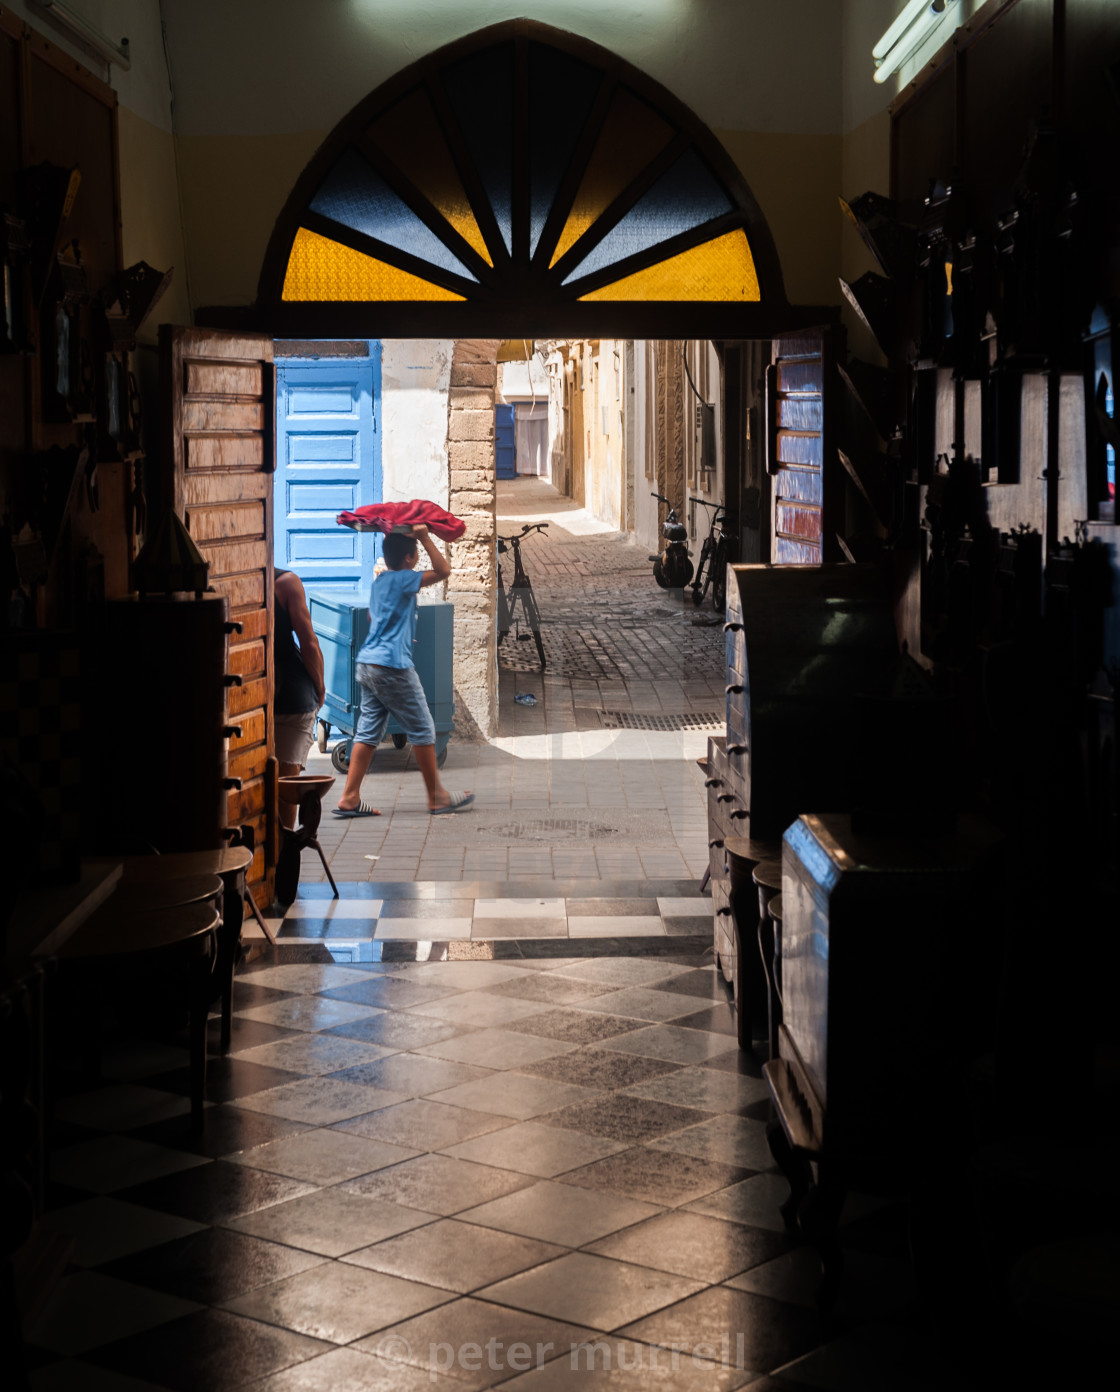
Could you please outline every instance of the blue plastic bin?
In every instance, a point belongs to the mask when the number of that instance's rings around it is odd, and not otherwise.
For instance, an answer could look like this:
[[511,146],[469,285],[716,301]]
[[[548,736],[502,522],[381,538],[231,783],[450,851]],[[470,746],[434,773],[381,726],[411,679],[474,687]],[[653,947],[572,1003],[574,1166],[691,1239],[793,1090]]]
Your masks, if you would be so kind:
[[[347,770],[360,704],[360,690],[355,678],[356,659],[369,628],[368,592],[308,592],[311,620],[324,658],[326,698],[319,716],[319,745],[323,751],[334,727],[348,737],[331,750],[332,765],[341,772]],[[453,726],[454,706],[453,681],[453,603],[443,601],[419,604],[414,661],[436,729],[437,764],[442,767]],[[392,718],[386,731],[396,747],[402,748],[406,742],[403,728]]]

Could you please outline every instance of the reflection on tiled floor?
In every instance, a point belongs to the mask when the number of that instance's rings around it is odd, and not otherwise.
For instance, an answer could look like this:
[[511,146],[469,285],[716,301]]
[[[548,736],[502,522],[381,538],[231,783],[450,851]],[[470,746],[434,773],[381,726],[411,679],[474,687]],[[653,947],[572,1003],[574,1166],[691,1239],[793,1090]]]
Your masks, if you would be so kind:
[[702,938],[678,937],[656,955],[608,938],[562,956],[537,938],[474,943],[385,944],[398,958],[361,965],[336,962],[323,942],[260,950],[238,978],[232,1054],[210,1059],[211,1101],[202,1131],[192,1133],[183,1103],[188,1082],[180,1050],[135,1041],[106,1054],[118,1076],[59,1103],[49,1226],[77,1239],[72,1266],[30,1333],[31,1385],[37,1389],[258,1389],[262,1392],[318,1392],[594,1388],[913,1388],[945,1385],[906,1315],[911,1290],[897,1211],[865,1197],[843,1230],[850,1274],[836,1324],[822,1325],[813,1309],[816,1263],[784,1230],[777,1208],[787,1188],[772,1166],[764,1134],[769,1105],[757,1058],[736,1049],[728,994]]
[[[592,882],[596,898],[588,897],[588,881],[542,881],[536,882],[480,881],[342,882],[337,900],[327,884],[304,883],[292,905],[274,907],[266,920],[279,940],[290,943],[325,941],[339,958],[343,943],[362,944],[387,941],[516,940],[531,938],[597,939],[686,937],[711,935],[711,899],[699,893],[700,881],[661,879]],[[259,927],[249,920],[244,929],[246,939],[264,939]]]

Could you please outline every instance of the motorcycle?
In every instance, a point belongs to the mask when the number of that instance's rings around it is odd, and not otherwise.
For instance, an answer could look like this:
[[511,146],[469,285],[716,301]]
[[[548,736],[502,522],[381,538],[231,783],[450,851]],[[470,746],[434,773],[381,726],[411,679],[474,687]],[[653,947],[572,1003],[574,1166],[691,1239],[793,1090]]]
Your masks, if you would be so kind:
[[656,582],[662,589],[683,589],[693,577],[693,567],[687,546],[688,533],[686,528],[680,521],[676,511],[668,498],[651,491],[652,497],[666,504],[669,510],[666,519],[661,528],[661,534],[665,542],[664,550],[658,555],[652,555],[648,558],[654,563],[653,575]]

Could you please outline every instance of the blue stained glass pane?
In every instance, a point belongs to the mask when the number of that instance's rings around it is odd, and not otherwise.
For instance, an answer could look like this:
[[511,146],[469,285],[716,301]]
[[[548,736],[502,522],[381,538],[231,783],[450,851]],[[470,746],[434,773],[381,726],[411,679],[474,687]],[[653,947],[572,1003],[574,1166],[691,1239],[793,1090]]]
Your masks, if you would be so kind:
[[400,250],[407,252],[447,271],[473,281],[477,279],[385,182],[354,150],[348,149],[340,158],[317,192],[310,205],[312,211]]
[[700,155],[690,147],[666,172],[587,256],[564,280],[565,284],[606,268],[630,256],[647,250],[679,234],[700,226],[732,210],[734,205],[726,190]]
[[530,255],[534,254],[561,182],[566,172],[602,81],[602,71],[555,49],[534,43],[529,52]]
[[465,59],[442,74],[442,84],[492,209],[507,250],[512,251],[513,82],[514,47],[512,43],[503,43]]

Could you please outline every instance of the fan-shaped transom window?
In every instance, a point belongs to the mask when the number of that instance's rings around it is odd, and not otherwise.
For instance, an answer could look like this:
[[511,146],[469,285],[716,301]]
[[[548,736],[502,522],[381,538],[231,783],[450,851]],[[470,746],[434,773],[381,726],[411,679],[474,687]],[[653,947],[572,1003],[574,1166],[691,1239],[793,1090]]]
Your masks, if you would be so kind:
[[[772,256],[765,225],[744,182],[711,134],[665,92],[605,51],[523,20],[435,54],[362,104],[318,153],[278,223],[262,282],[262,301],[286,304],[449,301],[546,305],[589,301],[758,303]],[[769,271],[775,299],[782,299],[779,276]]]

